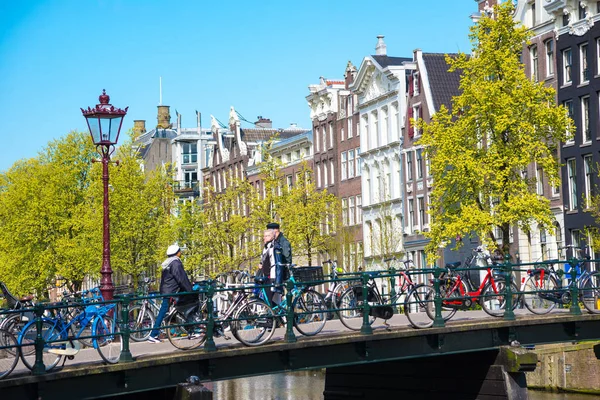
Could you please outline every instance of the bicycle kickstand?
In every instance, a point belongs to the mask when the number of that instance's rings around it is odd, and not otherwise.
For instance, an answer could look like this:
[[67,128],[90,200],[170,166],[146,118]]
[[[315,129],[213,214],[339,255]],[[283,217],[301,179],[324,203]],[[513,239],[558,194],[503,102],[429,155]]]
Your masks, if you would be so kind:
[[391,325],[388,324],[387,320],[384,320],[385,329],[388,331],[391,331]]

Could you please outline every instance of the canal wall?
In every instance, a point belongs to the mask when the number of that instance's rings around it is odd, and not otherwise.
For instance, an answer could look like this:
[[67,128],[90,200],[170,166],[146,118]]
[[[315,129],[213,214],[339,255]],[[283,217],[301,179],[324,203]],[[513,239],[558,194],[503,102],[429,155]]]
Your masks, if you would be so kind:
[[555,344],[536,346],[534,351],[538,358],[537,366],[534,371],[526,373],[527,387],[531,389],[559,392],[571,392],[595,394],[600,394],[600,363],[594,349],[596,345],[600,348],[600,341],[594,341],[571,344]]

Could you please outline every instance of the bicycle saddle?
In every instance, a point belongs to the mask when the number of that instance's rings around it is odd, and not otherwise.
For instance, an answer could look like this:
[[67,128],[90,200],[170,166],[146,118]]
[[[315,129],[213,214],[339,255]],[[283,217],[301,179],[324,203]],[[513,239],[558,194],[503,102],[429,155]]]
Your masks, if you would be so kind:
[[461,262],[460,261],[456,261],[458,262],[448,263],[445,266],[445,267],[450,269],[454,269],[458,268],[461,264]]
[[18,300],[22,302],[27,302],[33,300],[34,296],[33,295],[29,295],[27,296],[22,297]]

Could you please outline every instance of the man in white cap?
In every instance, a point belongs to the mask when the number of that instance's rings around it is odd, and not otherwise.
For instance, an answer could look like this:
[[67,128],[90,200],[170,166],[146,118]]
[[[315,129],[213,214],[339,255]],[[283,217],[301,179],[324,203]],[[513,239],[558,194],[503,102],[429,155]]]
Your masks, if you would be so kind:
[[[160,289],[160,293],[163,295],[167,294],[192,291],[192,285],[184,269],[180,258],[181,250],[177,243],[169,246],[166,253],[168,258],[161,264],[162,270]],[[161,341],[158,338],[160,326],[169,309],[169,297],[163,297],[162,304],[154,325],[148,340],[153,343],[158,343]],[[188,296],[180,296],[177,300],[177,304],[187,303],[194,300],[195,296],[190,295]]]

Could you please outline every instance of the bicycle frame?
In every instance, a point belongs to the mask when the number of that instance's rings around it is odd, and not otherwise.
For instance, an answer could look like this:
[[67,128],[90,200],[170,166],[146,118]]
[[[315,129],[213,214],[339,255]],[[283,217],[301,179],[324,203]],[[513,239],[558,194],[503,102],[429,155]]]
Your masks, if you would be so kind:
[[466,286],[460,274],[454,274],[456,279],[451,289],[446,294],[455,293],[456,289],[460,294],[461,299],[457,300],[448,300],[444,299],[443,302],[445,304],[458,305],[464,302],[465,298],[471,301],[471,302],[475,302],[481,295],[483,290],[489,282],[491,284],[492,288],[497,295],[498,291],[495,281],[491,266],[490,268],[488,266],[486,275],[484,279],[481,283],[477,290],[473,291],[469,291],[465,290]]

